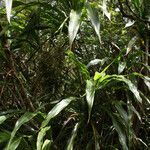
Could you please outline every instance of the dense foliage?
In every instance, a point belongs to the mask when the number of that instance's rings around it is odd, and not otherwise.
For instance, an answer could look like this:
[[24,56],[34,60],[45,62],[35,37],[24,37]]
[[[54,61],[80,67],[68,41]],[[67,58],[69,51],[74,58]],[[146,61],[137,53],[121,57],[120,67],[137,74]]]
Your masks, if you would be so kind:
[[11,150],[65,150],[94,150],[144,150],[149,149],[150,145],[150,50],[150,0],[65,0],[1,0],[0,3],[0,149]]

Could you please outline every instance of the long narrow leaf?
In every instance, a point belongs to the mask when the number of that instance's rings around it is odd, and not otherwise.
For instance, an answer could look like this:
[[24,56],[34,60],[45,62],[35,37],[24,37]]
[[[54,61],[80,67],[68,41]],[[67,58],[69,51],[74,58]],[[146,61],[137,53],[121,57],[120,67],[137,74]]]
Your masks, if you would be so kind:
[[68,143],[67,150],[73,150],[75,137],[76,137],[78,128],[79,127],[79,123],[77,123],[74,128],[72,134],[72,135]]
[[127,51],[126,50],[126,55],[131,51],[133,46],[138,38],[137,36],[134,36],[130,41],[128,44]]
[[78,11],[72,10],[70,14],[70,18],[68,30],[69,34],[70,48],[72,47],[72,44],[75,38],[79,28],[80,24],[81,11]]
[[111,20],[111,15],[108,11],[107,9],[106,0],[103,0],[103,4],[102,4],[101,8],[106,17],[110,20]]
[[10,139],[6,150],[13,150],[11,148],[12,142],[14,138],[16,133],[22,125],[29,121],[38,114],[36,113],[26,112],[28,113],[26,113],[22,116],[20,117],[16,123],[14,128],[11,134],[11,138]]
[[5,4],[7,16],[8,22],[10,22],[11,13],[12,5],[12,1],[14,0],[5,0]]
[[88,117],[88,121],[89,121],[91,113],[92,107],[93,107],[95,92],[95,88],[94,81],[90,80],[87,80],[86,85],[86,98],[88,106],[88,112],[89,116]]
[[100,28],[100,22],[97,10],[95,9],[97,8],[92,8],[92,6],[87,2],[86,6],[87,6],[88,17],[90,18],[91,22],[98,37],[101,44]]
[[50,120],[56,116],[65,108],[69,105],[71,101],[75,100],[75,98],[73,97],[69,97],[71,98],[64,99],[56,105],[53,107],[53,108],[48,114],[46,118],[42,123],[42,124],[41,128],[45,127],[49,122]]
[[19,145],[21,141],[22,137],[20,137],[18,138],[13,140],[10,146],[10,150],[16,150]]
[[42,150],[50,150],[51,142],[53,141],[49,140],[45,140],[43,146],[42,145]]
[[6,116],[0,116],[0,124],[1,124],[8,118]]
[[38,135],[37,140],[37,150],[41,150],[43,143],[43,139],[46,134],[46,132],[51,128],[49,127],[44,127],[46,128],[42,128]]
[[121,128],[119,124],[113,115],[109,114],[110,115],[112,119],[113,125],[119,136],[119,140],[121,145],[122,145],[122,149],[124,150],[128,150],[127,141],[126,135],[122,128]]

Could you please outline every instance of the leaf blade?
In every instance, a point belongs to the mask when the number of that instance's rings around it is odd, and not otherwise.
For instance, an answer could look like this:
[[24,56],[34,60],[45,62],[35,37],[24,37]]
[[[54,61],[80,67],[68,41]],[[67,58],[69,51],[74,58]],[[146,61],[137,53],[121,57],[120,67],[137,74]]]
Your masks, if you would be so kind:
[[70,48],[71,50],[72,44],[77,34],[80,24],[81,11],[79,11],[71,10],[70,14],[70,18],[68,30],[69,36]]
[[45,127],[49,122],[50,120],[56,116],[65,108],[69,105],[71,101],[75,100],[75,98],[73,97],[69,97],[71,98],[64,99],[53,107],[52,109],[48,114],[46,118],[42,123],[41,128]]
[[5,4],[7,17],[8,22],[10,23],[11,13],[12,5],[12,1],[14,0],[5,0]]
[[95,88],[94,81],[90,80],[87,80],[86,85],[86,99],[88,106],[88,113],[89,117],[88,115],[88,122],[90,119],[91,113],[94,101],[95,92]]

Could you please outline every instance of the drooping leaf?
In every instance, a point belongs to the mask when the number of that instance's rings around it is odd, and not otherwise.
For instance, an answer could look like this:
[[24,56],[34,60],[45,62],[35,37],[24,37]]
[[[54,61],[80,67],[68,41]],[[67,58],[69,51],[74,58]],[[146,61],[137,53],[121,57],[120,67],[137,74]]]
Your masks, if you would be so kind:
[[99,39],[100,43],[101,43],[100,28],[100,22],[98,13],[95,7],[94,9],[87,1],[86,5],[88,16],[90,19],[96,33]]
[[35,113],[28,112],[26,113],[20,117],[16,123],[14,128],[11,134],[11,138],[10,139],[6,150],[11,150],[13,149],[9,149],[11,148],[13,143],[12,142],[14,138],[16,133],[22,125],[26,123],[31,120],[31,119],[37,115],[37,112]]
[[117,76],[117,80],[120,80],[124,82],[124,84],[125,82],[131,92],[133,93],[137,100],[141,103],[142,103],[142,99],[136,86],[128,79],[121,75],[119,76]]
[[12,4],[13,0],[5,0],[5,4],[7,16],[8,22],[10,23],[11,14]]
[[64,99],[52,108],[52,109],[48,114],[44,121],[43,120],[41,128],[43,128],[48,124],[50,120],[59,114],[63,109],[67,107],[70,103],[71,102],[76,99],[73,97],[69,97],[71,98]]
[[93,105],[94,101],[95,91],[95,84],[93,80],[87,80],[86,83],[86,99],[88,106],[88,112],[89,116],[88,117],[88,122],[90,119],[90,117]]
[[79,123],[77,123],[74,128],[72,132],[71,138],[70,138],[68,143],[67,150],[73,150],[75,138],[76,138],[77,133],[79,125]]
[[107,9],[106,0],[103,0],[103,2],[102,6],[100,6],[103,12],[108,19],[111,20],[111,15],[108,11]]
[[49,127],[44,127],[46,128],[42,128],[38,134],[37,141],[37,150],[41,150],[43,143],[43,139],[46,134],[46,132],[51,128]]
[[68,30],[69,34],[70,48],[72,47],[72,44],[77,34],[80,24],[81,11],[80,10],[76,11],[75,10],[71,10],[70,17],[69,25]]

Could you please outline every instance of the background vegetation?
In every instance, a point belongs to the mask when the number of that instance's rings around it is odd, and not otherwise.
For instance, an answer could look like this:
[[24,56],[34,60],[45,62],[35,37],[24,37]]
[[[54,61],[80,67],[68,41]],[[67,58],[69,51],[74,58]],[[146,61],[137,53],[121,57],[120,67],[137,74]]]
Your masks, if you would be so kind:
[[150,0],[62,0],[1,0],[0,3],[0,149],[11,150],[65,150],[101,150],[148,150],[150,146],[150,80],[149,76],[150,70]]

